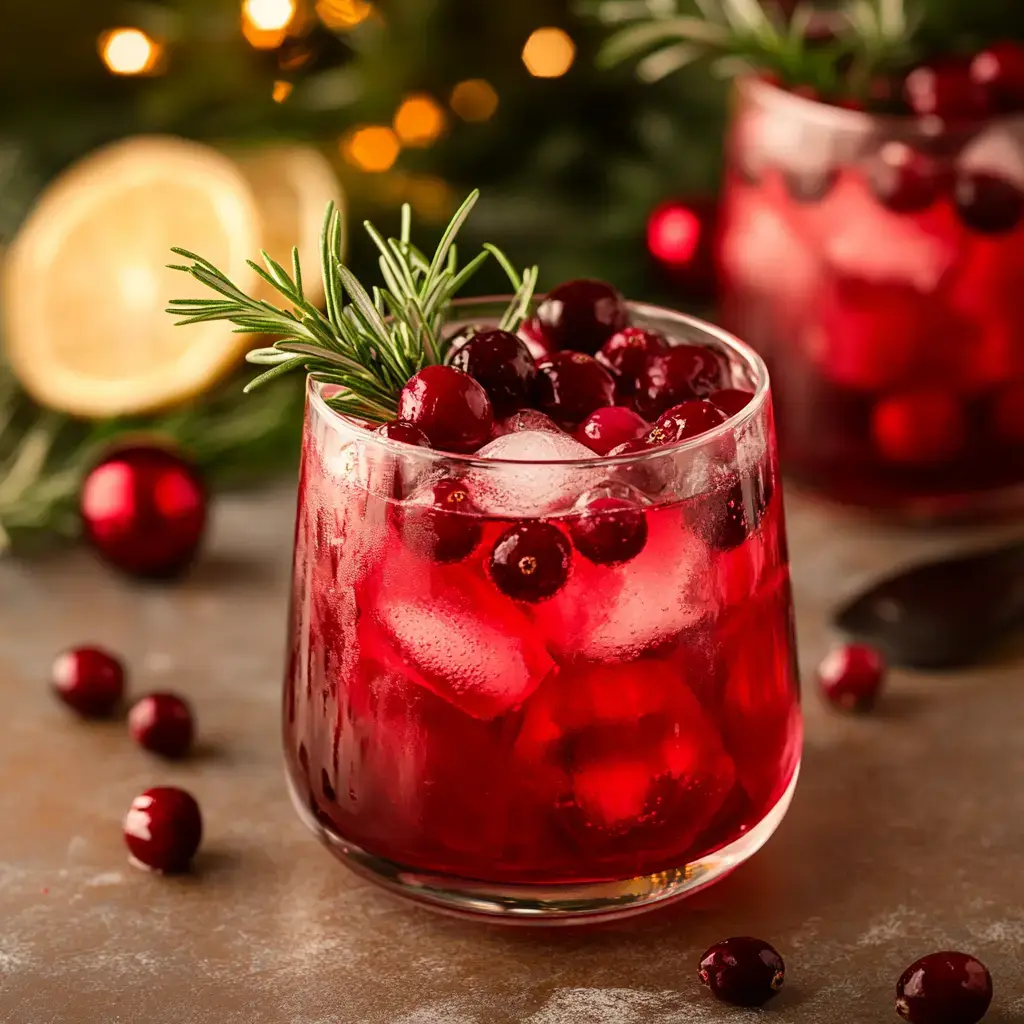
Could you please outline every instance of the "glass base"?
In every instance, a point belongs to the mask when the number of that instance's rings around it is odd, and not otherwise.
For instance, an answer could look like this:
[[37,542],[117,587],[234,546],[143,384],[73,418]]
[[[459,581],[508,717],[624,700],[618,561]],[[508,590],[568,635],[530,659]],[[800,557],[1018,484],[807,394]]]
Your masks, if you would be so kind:
[[791,802],[799,777],[799,764],[785,792],[768,814],[744,836],[697,861],[659,873],[612,882],[553,885],[513,885],[475,881],[447,875],[428,874],[376,856],[348,842],[325,828],[311,813],[288,780],[292,801],[302,820],[339,860],[357,873],[392,892],[452,915],[486,918],[500,923],[550,925],[591,923],[630,916],[692,894],[722,879],[758,851],[778,828]]

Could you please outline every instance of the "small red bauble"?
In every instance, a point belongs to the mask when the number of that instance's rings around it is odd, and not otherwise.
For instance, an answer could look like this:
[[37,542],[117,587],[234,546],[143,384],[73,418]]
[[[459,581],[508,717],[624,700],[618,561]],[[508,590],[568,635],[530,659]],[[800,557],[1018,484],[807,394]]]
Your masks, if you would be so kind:
[[146,749],[169,758],[183,757],[191,747],[194,734],[194,722],[190,705],[182,698],[172,693],[154,693],[143,697],[133,705],[128,714],[128,729],[133,740]]
[[179,873],[188,869],[202,839],[202,818],[198,804],[190,794],[176,787],[156,787],[145,791],[134,799],[124,821],[124,838],[133,859],[139,865],[161,873]]
[[717,217],[717,204],[714,200],[703,198],[669,200],[656,207],[648,217],[646,228],[646,245],[649,253],[662,272],[681,293],[694,299],[709,300],[714,297],[716,280],[713,255],[715,229]]
[[52,683],[57,694],[63,702],[85,717],[106,717],[113,713],[123,696],[125,687],[125,673],[123,665],[117,657],[101,648],[93,647],[79,647],[63,652],[54,662],[51,674]]
[[89,472],[80,491],[79,506],[85,536],[93,548],[105,561],[126,573],[142,577],[166,578],[179,574],[193,561],[204,532],[208,502],[207,493],[197,468],[176,452],[164,447],[142,445],[115,450]]

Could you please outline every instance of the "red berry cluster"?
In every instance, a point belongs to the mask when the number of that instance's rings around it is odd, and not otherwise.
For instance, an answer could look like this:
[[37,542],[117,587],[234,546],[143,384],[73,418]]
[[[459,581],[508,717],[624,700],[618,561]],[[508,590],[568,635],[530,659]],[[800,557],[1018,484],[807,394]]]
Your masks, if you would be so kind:
[[[157,787],[144,791],[133,802],[124,822],[124,837],[132,858],[145,867],[164,873],[180,872],[188,868],[201,840],[202,824],[198,805],[190,794],[175,787]],[[125,695],[126,671],[121,659],[97,646],[70,648],[57,657],[51,671],[51,681],[58,698],[85,718],[109,718],[117,711]],[[129,709],[127,719],[129,734],[143,748],[169,759],[183,758],[193,746],[194,720],[190,704],[183,698],[171,692],[156,692],[141,697]]]
[[[972,955],[954,951],[940,951],[923,957],[907,968],[897,982],[895,1006],[897,1014],[912,1024],[978,1024],[989,1008],[993,994],[992,980],[988,969]],[[744,936],[730,938],[717,943],[705,951],[699,962],[698,979],[720,1000],[741,1007],[761,1007],[780,991],[785,980],[785,964],[776,949],[764,940]]]
[[[904,74],[876,81],[866,104],[847,96],[834,99],[836,105],[849,109],[876,109],[883,113],[918,119],[927,128],[926,137],[937,141],[948,131],[968,142],[977,129],[992,118],[1024,112],[1024,44],[1005,40],[992,45],[970,57],[946,55],[915,67]],[[941,197],[946,195],[955,206],[965,226],[981,235],[997,235],[1013,231],[1024,219],[1024,192],[1021,183],[987,170],[958,167],[949,146],[927,145],[917,148],[901,141],[887,142],[863,165],[869,187],[883,205],[897,213],[915,213],[925,210]],[[824,197],[837,175],[812,175],[823,187],[809,191],[797,180],[788,181],[795,198],[810,202]],[[804,87],[791,90],[813,100],[827,99]]]
[[[673,343],[658,332],[628,325],[628,309],[618,290],[604,282],[580,278],[551,290],[519,333],[472,326],[455,337],[447,365],[428,366],[408,380],[399,397],[397,419],[377,429],[388,440],[470,455],[495,437],[521,429],[566,430],[598,456],[631,455],[678,443],[718,426],[749,403],[752,394],[731,387],[725,358],[707,347]],[[568,534],[551,523],[516,522],[494,543],[488,565],[494,583],[516,600],[541,601],[558,591],[568,578],[574,549],[595,564],[618,564],[635,557],[646,544],[647,524],[636,506],[618,497],[593,500],[568,525]],[[396,514],[403,537],[412,549],[438,562],[458,562],[474,552],[482,539],[481,517],[468,480],[450,478],[425,484]]]

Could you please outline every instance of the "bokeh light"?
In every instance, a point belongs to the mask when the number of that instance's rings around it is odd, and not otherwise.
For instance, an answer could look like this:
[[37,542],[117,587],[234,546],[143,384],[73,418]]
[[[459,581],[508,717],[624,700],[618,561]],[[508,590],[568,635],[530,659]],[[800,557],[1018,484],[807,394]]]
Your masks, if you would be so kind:
[[472,122],[483,122],[493,116],[498,106],[499,100],[497,93],[490,83],[482,79],[471,79],[457,83],[450,96],[450,104],[455,114],[464,120]]
[[654,212],[648,222],[647,235],[648,249],[655,258],[670,266],[683,267],[690,265],[701,242],[704,227],[697,213],[683,205],[667,203]]
[[142,30],[135,28],[117,28],[101,34],[99,41],[99,53],[106,67],[114,74],[129,76],[149,73],[156,67],[161,55],[161,47]]
[[334,31],[343,31],[353,28],[367,19],[373,11],[373,5],[365,0],[317,0],[315,7],[316,12],[322,23],[328,28]]
[[522,59],[529,73],[535,77],[550,78],[560,77],[566,73],[574,62],[576,49],[572,40],[566,32],[561,29],[553,27],[544,27],[536,30],[530,35],[522,51]]
[[274,82],[272,93],[273,100],[277,103],[283,103],[289,96],[293,90],[293,83],[283,80],[278,80]]
[[242,9],[243,19],[255,29],[265,31],[273,31],[286,29],[292,21],[296,13],[296,0],[243,0]]
[[446,122],[445,112],[433,98],[425,94],[414,94],[407,97],[398,108],[393,121],[393,127],[400,141],[405,145],[423,147],[431,145],[443,132]]
[[341,142],[342,155],[348,162],[366,172],[377,173],[389,170],[397,160],[401,147],[398,137],[389,126],[364,126],[353,130],[344,137]]

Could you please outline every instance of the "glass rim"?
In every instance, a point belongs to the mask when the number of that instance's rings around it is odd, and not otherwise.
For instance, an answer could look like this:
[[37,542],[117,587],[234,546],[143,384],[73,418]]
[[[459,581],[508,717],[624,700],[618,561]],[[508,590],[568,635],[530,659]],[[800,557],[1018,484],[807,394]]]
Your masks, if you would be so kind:
[[[756,380],[753,396],[746,406],[714,427],[698,435],[644,452],[576,459],[528,460],[481,458],[473,454],[461,454],[421,447],[384,437],[351,417],[330,407],[321,392],[327,385],[307,376],[307,394],[309,401],[321,417],[354,433],[358,440],[407,457],[453,464],[469,469],[486,469],[490,467],[523,467],[534,465],[576,467],[582,469],[610,466],[615,467],[644,463],[699,450],[738,430],[761,413],[770,395],[770,379],[766,363],[753,348],[729,332],[698,317],[658,305],[626,300],[628,310],[642,318],[669,318],[690,329],[713,338],[746,365]],[[483,305],[507,305],[513,297],[509,295],[458,298],[452,302],[452,311]]]
[[867,130],[884,126],[905,136],[914,136],[926,140],[958,138],[968,139],[985,129],[1012,121],[1020,121],[1024,115],[1011,113],[998,113],[974,123],[951,127],[936,116],[925,116],[877,113],[849,109],[797,94],[755,74],[749,74],[736,79],[736,86],[741,95],[773,110],[818,123],[822,128]]

